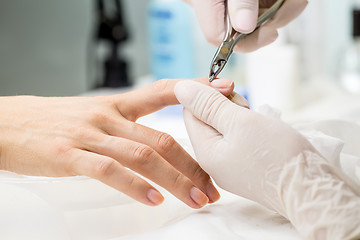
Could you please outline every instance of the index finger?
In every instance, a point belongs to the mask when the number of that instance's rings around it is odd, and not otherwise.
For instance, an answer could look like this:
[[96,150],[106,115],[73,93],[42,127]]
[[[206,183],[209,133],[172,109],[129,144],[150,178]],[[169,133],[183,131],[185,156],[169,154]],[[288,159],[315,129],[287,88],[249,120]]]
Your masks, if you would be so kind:
[[[123,94],[115,96],[114,101],[122,115],[128,119],[133,121],[140,117],[151,113],[159,110],[167,106],[171,105],[180,104],[174,94],[174,89],[177,82],[185,80],[183,79],[162,79],[146,87]],[[234,88],[234,82],[229,79],[220,79],[210,84],[208,78],[199,78],[194,80],[194,81],[210,86],[214,86],[219,91],[226,96],[230,95]]]

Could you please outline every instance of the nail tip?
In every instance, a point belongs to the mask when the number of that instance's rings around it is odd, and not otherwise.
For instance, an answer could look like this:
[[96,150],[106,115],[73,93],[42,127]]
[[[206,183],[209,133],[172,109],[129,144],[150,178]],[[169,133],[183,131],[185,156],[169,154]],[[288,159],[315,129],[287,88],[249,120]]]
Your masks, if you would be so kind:
[[155,206],[160,205],[164,200],[164,198],[161,193],[154,189],[150,189],[149,191],[148,189],[147,195],[147,199]]
[[196,205],[200,206],[200,208],[204,206],[209,202],[209,198],[199,189],[195,187],[192,187],[190,190],[190,197]]

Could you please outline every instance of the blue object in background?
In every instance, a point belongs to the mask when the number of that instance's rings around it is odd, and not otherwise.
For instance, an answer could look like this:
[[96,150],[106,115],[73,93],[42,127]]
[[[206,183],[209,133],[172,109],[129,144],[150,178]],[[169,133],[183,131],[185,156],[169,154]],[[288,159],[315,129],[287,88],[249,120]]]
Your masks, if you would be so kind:
[[152,0],[149,5],[148,18],[149,16],[148,26],[150,50],[150,58],[151,70],[154,78],[157,80],[164,78],[195,78],[195,66],[194,61],[195,57],[194,50],[193,27],[193,18],[190,7],[185,3],[180,0]]

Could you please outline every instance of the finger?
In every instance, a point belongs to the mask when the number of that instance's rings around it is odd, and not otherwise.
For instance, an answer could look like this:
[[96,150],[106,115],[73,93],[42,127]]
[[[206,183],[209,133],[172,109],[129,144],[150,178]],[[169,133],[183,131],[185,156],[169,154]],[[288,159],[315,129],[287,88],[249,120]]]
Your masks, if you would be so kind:
[[69,163],[71,171],[74,175],[84,175],[98,180],[120,191],[138,201],[148,205],[157,205],[164,201],[163,196],[154,188],[148,183],[125,168],[119,163],[113,159],[105,156],[90,152],[77,149],[71,152],[71,156],[69,160]]
[[[124,94],[113,96],[113,100],[119,104],[117,106],[122,115],[128,119],[133,121],[140,117],[151,113],[159,110],[169,105],[179,104],[174,94],[174,87],[178,81],[182,81],[182,79],[164,79],[156,82],[146,87]],[[234,88],[234,84],[232,80],[226,79],[221,79],[224,84],[223,89],[220,89],[223,93],[230,94]],[[196,81],[206,85],[210,85],[208,78],[199,78],[194,81]],[[227,84],[227,87],[224,86]]]
[[250,107],[248,101],[244,98],[246,97],[244,97],[239,94],[235,92],[232,92],[228,97],[229,100],[238,105],[242,107],[248,108],[249,109]]
[[175,87],[175,94],[181,104],[187,109],[196,117],[200,120],[213,127],[223,135],[229,131],[232,127],[231,125],[237,121],[232,121],[233,123],[229,124],[225,124],[226,120],[234,118],[235,119],[242,114],[236,114],[240,111],[245,111],[245,108],[239,107],[215,90],[207,86],[202,85],[192,81],[183,81],[178,83]]
[[228,79],[216,79],[210,83],[210,86],[217,90],[222,94],[225,96],[230,96],[233,91],[234,87],[234,83],[232,80]]
[[306,7],[309,1],[305,0],[292,0],[290,1],[285,1],[274,17],[264,25],[275,29],[282,27],[286,25],[298,16]]
[[[240,106],[244,107],[249,108],[249,104],[247,100],[244,97],[233,91],[229,94],[228,93],[224,94],[221,90],[224,83],[221,81],[217,79],[215,79],[215,80],[211,82],[211,86],[216,89],[220,92],[225,96],[227,96],[228,99],[233,102]],[[229,88],[226,89],[229,90]]]
[[232,27],[237,31],[243,33],[248,33],[252,32],[256,28],[258,15],[259,4],[258,0],[228,0],[228,9],[230,17]]
[[180,172],[190,179],[196,186],[206,194],[210,202],[214,202],[218,200],[220,196],[216,189],[213,185],[208,175],[190,155],[169,135],[130,121],[126,126],[122,126],[119,124],[112,124],[107,127],[106,131],[111,132],[114,136],[123,137],[149,146],[153,149],[165,160]]
[[223,39],[225,35],[225,7],[224,0],[192,0],[191,3],[195,11],[202,31],[206,39],[210,44],[215,45],[219,45]]
[[239,52],[251,52],[256,50],[267,45],[268,45],[276,40],[278,36],[278,33],[276,29],[271,27],[266,26],[262,26],[254,32],[246,37],[239,41],[239,43],[235,46],[234,51]]
[[91,150],[101,155],[109,156],[109,157],[118,161],[125,167],[129,168],[145,177],[161,186],[188,205],[193,208],[199,208],[208,203],[208,199],[206,195],[199,190],[190,179],[177,170],[153,149],[146,145],[123,138],[116,137],[105,135],[100,138],[98,143],[91,146]]

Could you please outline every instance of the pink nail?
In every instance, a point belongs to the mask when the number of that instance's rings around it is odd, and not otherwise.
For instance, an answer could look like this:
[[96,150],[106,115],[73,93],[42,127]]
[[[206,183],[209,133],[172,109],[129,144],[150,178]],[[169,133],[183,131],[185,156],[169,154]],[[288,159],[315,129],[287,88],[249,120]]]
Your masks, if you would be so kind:
[[190,190],[190,196],[194,202],[198,204],[201,208],[202,207],[207,204],[209,200],[206,196],[202,191],[195,187],[192,187]]
[[233,82],[232,80],[228,79],[216,79],[211,82],[211,86],[215,88],[228,88],[232,86]]
[[150,201],[154,204],[157,205],[163,202],[164,198],[157,190],[153,189],[149,189],[147,193],[147,197],[149,201]]

